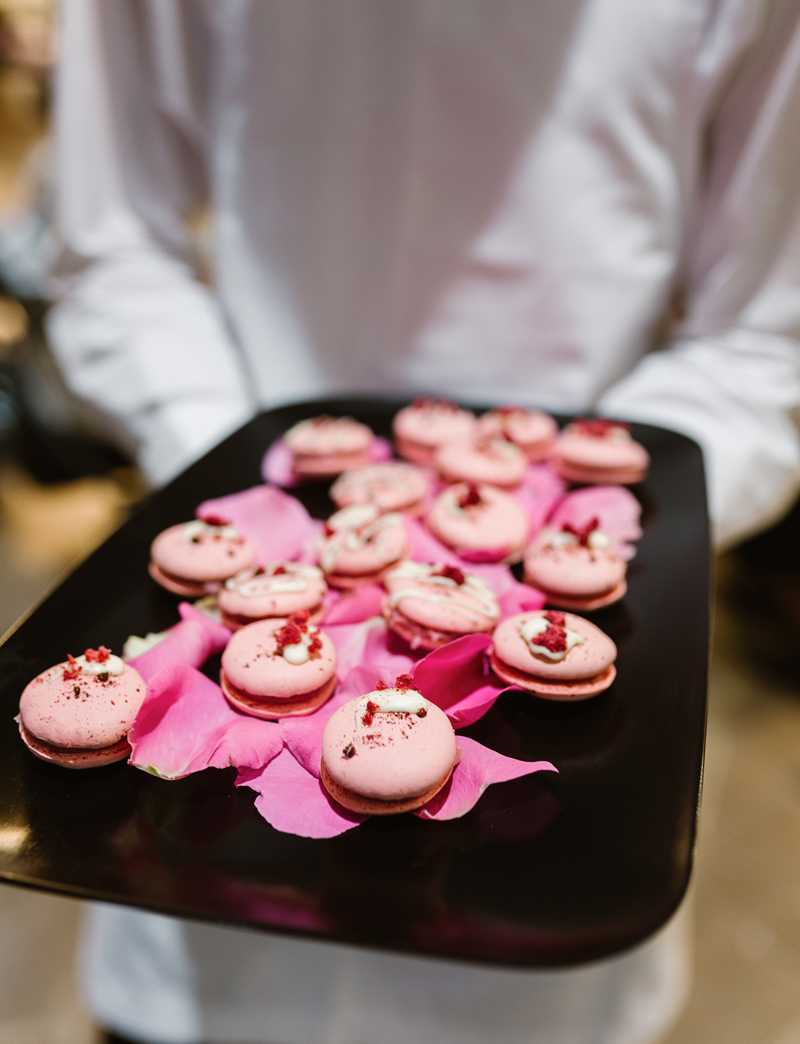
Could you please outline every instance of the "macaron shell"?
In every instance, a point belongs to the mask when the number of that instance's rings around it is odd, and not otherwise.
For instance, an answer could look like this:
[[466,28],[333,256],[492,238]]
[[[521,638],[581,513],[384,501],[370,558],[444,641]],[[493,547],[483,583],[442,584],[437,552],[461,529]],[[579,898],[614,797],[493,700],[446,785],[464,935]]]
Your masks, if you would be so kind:
[[[481,606],[480,602],[461,587],[433,586],[422,581],[405,578],[393,579],[390,575],[385,582],[390,597],[404,591],[403,597],[391,607],[413,622],[436,631],[465,634],[492,631],[499,617],[499,607],[496,615],[491,616]],[[434,594],[437,600],[432,602],[424,596]],[[388,610],[389,598],[385,604]]]
[[366,815],[390,815],[413,811],[424,806],[435,797],[449,781],[454,765],[443,779],[422,794],[405,800],[385,801],[365,797],[343,787],[332,778],[322,761],[320,767],[321,782],[331,797],[343,807],[353,812]]
[[199,534],[194,540],[187,540],[184,535],[184,524],[178,524],[167,529],[157,536],[151,546],[151,558],[156,567],[177,581],[184,580],[192,582],[222,581],[255,563],[257,555],[255,545],[245,537],[234,540],[212,533]]
[[287,617],[291,614],[303,610],[315,610],[320,606],[327,589],[327,585],[322,575],[289,572],[292,578],[305,583],[306,587],[304,591],[270,591],[283,574],[276,576],[265,574],[259,577],[253,577],[248,583],[264,586],[264,594],[246,595],[237,589],[230,589],[223,585],[218,594],[218,604],[222,612],[233,617],[250,617],[251,621],[268,617]]
[[359,468],[369,463],[369,451],[359,451],[351,454],[336,454],[311,456],[295,455],[293,459],[293,471],[298,475],[306,477],[325,478],[336,476],[348,470]]
[[560,594],[556,595],[545,592],[547,600],[547,604],[555,608],[565,610],[573,610],[579,612],[591,612],[610,605],[622,599],[627,592],[627,584],[624,579],[614,588],[605,594],[592,598],[568,597]]
[[499,663],[546,682],[568,682],[594,678],[614,662],[617,652],[614,642],[597,626],[584,618],[570,613],[565,613],[565,627],[583,637],[585,643],[572,647],[562,661],[550,661],[533,654],[520,633],[523,625],[532,618],[543,614],[529,612],[511,616],[499,624],[494,633],[494,652]]
[[512,413],[502,413],[490,411],[478,419],[480,433],[489,435],[504,434],[524,451],[529,461],[544,460],[549,453],[558,431],[557,423],[550,415],[540,411],[519,410]]
[[436,499],[427,516],[426,523],[430,531],[448,546],[459,551],[470,552],[498,549],[498,557],[502,558],[519,553],[527,541],[530,530],[530,523],[523,509],[512,496],[489,485],[483,485],[478,488],[483,504],[461,511],[457,510],[457,501],[468,493],[468,484],[458,484],[447,489]]
[[[322,762],[330,776],[339,786],[362,797],[385,802],[403,801],[424,795],[434,787],[439,788],[448,777],[457,757],[455,733],[445,714],[435,704],[429,704],[426,716],[421,718],[414,714],[376,713],[369,727],[356,722],[355,716],[358,700],[352,700],[335,711],[325,728],[322,739]],[[344,751],[352,743],[357,751],[353,757],[346,757]]]
[[617,587],[626,575],[626,562],[607,548],[592,549],[575,543],[559,547],[533,545],[525,555],[525,578],[527,582],[549,594],[583,598],[603,595]]
[[512,443],[500,438],[490,443],[484,448],[472,442],[463,441],[447,443],[439,447],[435,454],[434,463],[442,478],[448,482],[472,481],[478,483],[486,483],[503,488],[516,488],[522,481],[527,471],[528,461],[521,449]]
[[374,537],[356,549],[343,548],[335,557],[332,567],[329,567],[328,557],[329,547],[340,538],[337,533],[321,539],[318,549],[319,562],[331,582],[331,575],[340,578],[374,576],[395,565],[409,554],[410,546],[408,534],[401,516],[397,516],[396,524],[388,525],[377,531]]
[[[385,607],[384,614],[388,627],[407,642],[413,650],[421,648],[431,651],[444,646],[462,636],[464,632],[446,632],[428,628],[409,619],[397,610]],[[468,633],[491,633],[491,626],[484,631]]]
[[266,720],[278,720],[286,718],[307,716],[324,704],[332,695],[338,679],[334,676],[316,690],[299,699],[288,700],[272,699],[265,697],[250,696],[243,692],[235,689],[222,670],[220,677],[220,685],[225,697],[234,708],[248,715]]
[[439,407],[421,407],[412,405],[399,411],[393,419],[393,432],[399,452],[401,446],[410,444],[413,448],[431,450],[445,442],[458,439],[467,439],[470,435],[477,420],[472,413],[455,408],[451,409]]
[[423,471],[411,464],[396,462],[378,463],[344,473],[332,486],[330,494],[339,509],[354,504],[374,503],[381,511],[415,511],[421,508],[421,504],[428,491],[428,479]]
[[287,621],[280,619],[267,619],[248,625],[235,632],[222,655],[222,670],[235,688],[245,693],[277,700],[290,699],[315,691],[335,677],[337,661],[336,649],[329,637],[322,631],[318,632],[322,645],[321,650],[301,665],[293,665],[277,652],[276,634]]
[[300,457],[345,457],[357,454],[367,453],[374,439],[374,434],[369,427],[349,417],[336,418],[328,417],[316,417],[300,422],[288,430],[284,435],[284,441],[293,454]]
[[633,470],[640,471],[647,468],[649,464],[649,455],[642,445],[630,438],[619,439],[589,436],[576,433],[566,432],[559,437],[555,446],[555,456],[571,466],[578,467]]
[[633,469],[611,468],[593,468],[574,465],[561,459],[556,459],[555,466],[557,471],[560,476],[570,482],[590,484],[632,485],[643,481],[647,473],[647,468]]
[[134,721],[146,694],[146,683],[136,669],[127,664],[121,676],[110,676],[103,682],[98,676],[81,673],[74,679],[64,680],[65,662],[50,668],[32,680],[23,691],[20,701],[20,723],[31,735],[49,745],[61,748],[99,749],[115,744],[126,736]]
[[198,582],[180,581],[164,573],[154,562],[150,561],[148,565],[148,571],[151,577],[164,588],[174,594],[189,598],[196,598],[215,593],[219,591],[222,581],[215,581],[202,583]]
[[44,761],[66,768],[78,770],[93,768],[129,759],[131,752],[131,747],[126,737],[108,747],[92,749],[60,748],[49,745],[31,735],[20,722],[19,729],[22,740],[34,756]]
[[500,678],[509,684],[522,688],[543,698],[559,701],[564,700],[582,700],[596,695],[610,687],[616,676],[616,667],[612,664],[593,678],[572,682],[547,682],[513,669],[499,661],[496,655],[492,652],[490,659],[492,669]]

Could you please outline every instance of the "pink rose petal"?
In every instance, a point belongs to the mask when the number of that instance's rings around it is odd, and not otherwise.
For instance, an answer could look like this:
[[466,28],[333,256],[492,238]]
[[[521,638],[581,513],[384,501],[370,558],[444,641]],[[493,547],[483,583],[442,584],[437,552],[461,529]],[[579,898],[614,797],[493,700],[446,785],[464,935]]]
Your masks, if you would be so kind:
[[430,653],[415,665],[412,676],[422,695],[445,711],[454,728],[462,728],[478,720],[488,711],[500,695],[510,688],[490,673],[485,652],[493,643],[489,635],[468,635]]
[[524,509],[531,524],[531,539],[536,536],[564,495],[566,488],[566,483],[547,464],[537,463],[529,466],[522,484],[511,493]]
[[501,620],[518,613],[541,609],[545,605],[546,595],[529,585],[514,581],[513,586],[509,587],[499,598],[501,613]]
[[461,753],[461,759],[455,768],[448,784],[426,805],[415,813],[420,818],[446,820],[462,817],[473,808],[489,785],[515,779],[540,771],[557,771],[551,763],[544,761],[526,762],[504,756],[467,737],[458,736],[458,747]]
[[315,538],[321,527],[321,523],[311,519],[303,505],[295,498],[272,486],[263,485],[254,487],[242,492],[202,503],[197,510],[198,517],[203,518],[216,516],[227,519],[255,543],[258,550],[259,561],[292,560],[297,558],[309,542]]
[[219,686],[195,669],[182,663],[163,668],[150,682],[145,699],[128,737],[132,747],[130,763],[163,778],[176,779],[209,767],[224,768],[230,766],[260,768],[279,753],[283,745],[278,725],[237,713],[226,701]]
[[613,544],[622,557],[629,559],[635,555],[636,549],[631,542],[639,539],[642,534],[640,523],[641,505],[634,495],[627,489],[621,486],[594,486],[578,489],[564,497],[549,520],[549,525],[559,531],[565,522],[577,528],[584,526],[595,517],[599,520],[600,527],[611,539]]
[[407,645],[401,639],[396,642],[384,619],[380,617],[368,620],[360,624],[325,626],[324,629],[336,646],[338,655],[338,673],[340,678],[346,678],[350,671],[361,664],[374,666],[382,671],[384,680],[389,676],[393,678],[400,674],[409,673],[414,663],[425,655],[424,650],[416,655],[409,655]]
[[249,787],[257,792],[255,807],[265,820],[278,830],[308,838],[328,838],[337,836],[359,825],[366,817],[345,810],[329,797],[317,775],[312,775],[296,760],[288,750],[284,750],[262,769],[256,772],[246,771],[240,773],[235,785]]
[[373,463],[383,463],[392,460],[393,454],[391,443],[381,436],[376,436],[370,448],[370,458]]
[[214,621],[185,601],[178,606],[182,621],[169,629],[167,637],[156,646],[140,656],[129,661],[147,681],[165,667],[177,663],[182,663],[199,669],[210,656],[222,651],[231,637],[230,629]]
[[347,590],[329,589],[325,597],[323,623],[326,627],[332,624],[349,624],[362,622],[381,614],[381,606],[386,593],[384,588],[376,584],[366,584]]

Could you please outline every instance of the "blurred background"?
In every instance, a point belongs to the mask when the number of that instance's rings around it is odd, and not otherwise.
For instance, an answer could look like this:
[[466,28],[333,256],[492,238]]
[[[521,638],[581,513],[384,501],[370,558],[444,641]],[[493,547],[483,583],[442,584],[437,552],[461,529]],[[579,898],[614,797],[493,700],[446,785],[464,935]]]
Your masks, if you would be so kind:
[[[707,753],[700,835],[692,894],[695,906],[694,981],[688,1006],[667,1044],[800,1044],[800,658],[800,516],[794,514],[773,530],[718,561]],[[56,46],[51,0],[0,0],[0,634],[9,628],[122,521],[145,489],[135,467],[99,437],[61,382],[43,334],[42,320],[47,308],[48,224],[51,194],[48,143],[48,76]],[[96,1033],[77,996],[73,968],[80,921],[80,903],[0,885],[0,1044],[90,1044]]]

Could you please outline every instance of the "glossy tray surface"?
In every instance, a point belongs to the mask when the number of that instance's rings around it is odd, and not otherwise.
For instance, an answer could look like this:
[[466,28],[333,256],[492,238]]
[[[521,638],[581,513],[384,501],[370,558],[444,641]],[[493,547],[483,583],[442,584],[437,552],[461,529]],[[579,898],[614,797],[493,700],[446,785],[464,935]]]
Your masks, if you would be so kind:
[[[23,747],[13,720],[22,688],[38,671],[101,642],[118,652],[128,634],[160,630],[177,621],[176,600],[153,584],[146,571],[150,541],[164,527],[191,518],[199,501],[256,485],[265,447],[297,420],[323,412],[351,414],[387,436],[397,401],[334,399],[273,410],[253,420],[155,496],[58,588],[0,647],[0,879],[180,915],[393,949],[533,967],[575,963],[622,951],[657,930],[679,904],[689,880],[702,766],[707,681],[709,558],[703,467],[699,447],[680,435],[638,424],[633,432],[654,458],[649,478],[636,491],[644,506],[644,535],[630,569],[626,600],[592,617],[619,644],[618,679],[606,694],[568,706],[508,693],[467,734],[511,757],[552,762],[561,770],[491,787],[470,815],[448,823],[424,822],[410,815],[376,819],[332,840],[310,840],[276,832],[255,812],[252,790],[233,787],[234,771],[211,770],[171,783],[121,764],[75,773],[39,762]],[[297,492],[314,516],[325,517],[331,510],[324,485],[312,485]],[[214,677],[219,661],[205,668]]]

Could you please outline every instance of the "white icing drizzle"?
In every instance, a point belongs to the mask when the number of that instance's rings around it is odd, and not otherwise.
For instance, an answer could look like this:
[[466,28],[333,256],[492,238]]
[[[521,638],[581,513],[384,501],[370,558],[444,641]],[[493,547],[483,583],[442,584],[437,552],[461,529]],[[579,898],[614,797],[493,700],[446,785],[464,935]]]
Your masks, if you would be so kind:
[[[443,566],[420,563],[407,560],[385,577],[387,587],[394,579],[407,579],[448,590],[449,594],[438,594],[434,591],[427,592],[412,588],[404,588],[390,593],[387,604],[393,609],[406,597],[413,598],[432,603],[445,605],[475,623],[481,623],[481,616],[494,620],[500,616],[500,609],[495,594],[486,582],[472,573],[464,572],[464,582],[461,586],[449,577],[432,575]],[[478,603],[477,607],[469,601],[470,597]]]
[[[265,572],[259,573],[252,567],[241,571],[226,581],[225,586],[228,590],[236,592],[247,599],[273,594],[303,593],[308,590],[310,579],[321,579],[323,575],[319,567],[288,562],[268,564]],[[282,565],[285,572],[276,574],[270,571]]]
[[313,637],[320,629],[314,625],[308,624],[304,632],[301,642],[284,646],[279,650],[284,659],[292,665],[299,666],[307,662],[310,658],[309,647]]
[[604,532],[598,529],[592,532],[588,538],[588,546],[592,549],[608,549],[611,545],[611,541],[609,536]]
[[416,691],[412,689],[404,689],[388,688],[383,690],[376,690],[359,698],[354,707],[356,733],[356,737],[365,727],[362,720],[368,709],[368,703],[372,702],[375,706],[375,713],[392,713],[415,714],[423,716],[429,711],[429,702]]
[[157,633],[149,632],[143,638],[135,635],[130,635],[125,642],[122,651],[122,659],[126,661],[132,660],[140,656],[154,648],[167,638],[169,632],[166,631]]
[[336,564],[341,554],[347,551],[358,551],[374,541],[374,550],[381,561],[387,563],[395,560],[398,556],[393,552],[388,552],[386,548],[386,530],[403,524],[403,516],[399,513],[380,514],[378,508],[372,504],[355,504],[348,506],[333,514],[327,522],[328,527],[334,530],[333,534],[324,540],[320,557],[320,564],[326,573],[334,572]]
[[125,664],[121,658],[110,653],[109,655],[103,662],[91,661],[87,661],[84,654],[75,658],[75,664],[82,669],[82,673],[95,676],[106,673],[110,676],[118,676],[124,673],[125,668]]
[[567,646],[566,650],[559,652],[554,652],[541,645],[537,645],[534,640],[536,636],[546,631],[549,625],[544,615],[531,617],[522,627],[520,633],[532,654],[546,658],[554,662],[559,662],[563,660],[571,649],[577,645],[584,644],[585,640],[581,635],[574,631],[566,628],[566,640]]
[[[545,542],[547,547],[548,546],[558,549],[568,546],[577,545],[578,539],[573,533],[567,532],[558,532],[549,530],[545,534],[546,538]],[[607,549],[611,547],[611,539],[606,533],[599,529],[592,531],[588,538],[588,547],[593,550]]]
[[240,539],[241,535],[239,531],[235,526],[228,524],[221,526],[213,525],[206,522],[201,519],[196,519],[184,524],[183,529],[183,537],[186,542],[191,542],[197,537],[202,537],[206,535],[218,535],[225,539],[234,540]]

